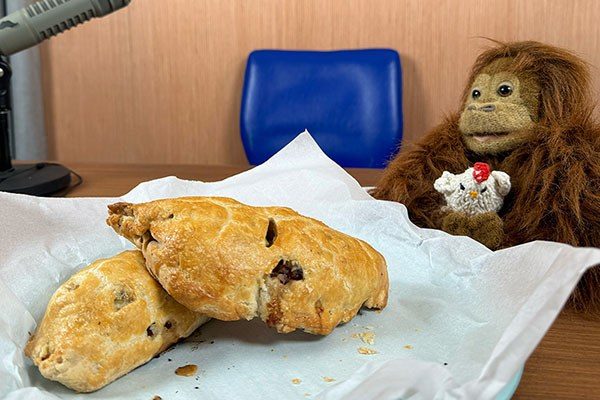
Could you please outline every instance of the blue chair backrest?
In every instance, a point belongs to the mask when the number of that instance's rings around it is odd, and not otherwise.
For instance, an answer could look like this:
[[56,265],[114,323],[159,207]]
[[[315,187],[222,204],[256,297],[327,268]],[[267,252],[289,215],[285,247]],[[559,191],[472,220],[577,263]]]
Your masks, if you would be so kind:
[[292,140],[305,129],[309,131],[327,155],[343,167],[360,167],[383,168],[398,150],[402,136],[402,84],[400,58],[396,51],[388,49],[369,49],[365,50],[330,51],[301,51],[257,50],[249,55],[245,74],[240,121],[242,140],[249,162],[254,165],[264,162]]

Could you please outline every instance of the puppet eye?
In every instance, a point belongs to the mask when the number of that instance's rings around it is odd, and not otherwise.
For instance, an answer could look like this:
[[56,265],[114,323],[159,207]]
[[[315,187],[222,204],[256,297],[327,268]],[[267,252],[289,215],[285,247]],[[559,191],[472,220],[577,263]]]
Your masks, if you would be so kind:
[[501,97],[506,97],[510,96],[513,92],[513,88],[511,83],[509,82],[504,82],[499,85],[499,86],[497,90],[498,95],[503,96]]
[[485,187],[481,189],[480,193],[485,193],[487,191],[487,187]]
[[480,97],[481,95],[481,93],[479,89],[473,89],[472,93],[471,95],[473,99],[476,99]]
[[465,188],[463,184],[461,182],[460,184],[460,190],[465,190]]

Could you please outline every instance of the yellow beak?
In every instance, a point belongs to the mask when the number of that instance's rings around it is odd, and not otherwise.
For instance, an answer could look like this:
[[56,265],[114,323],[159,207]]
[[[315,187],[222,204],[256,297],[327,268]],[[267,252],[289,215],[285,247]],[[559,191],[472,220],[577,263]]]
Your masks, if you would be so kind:
[[470,191],[470,196],[473,200],[474,199],[478,197],[478,192],[474,191]]

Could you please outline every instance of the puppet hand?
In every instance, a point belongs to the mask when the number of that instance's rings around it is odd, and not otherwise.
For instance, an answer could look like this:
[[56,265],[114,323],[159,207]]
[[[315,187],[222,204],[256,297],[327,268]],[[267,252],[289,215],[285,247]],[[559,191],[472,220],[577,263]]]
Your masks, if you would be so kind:
[[442,220],[441,229],[448,233],[455,235],[468,236],[478,241],[493,250],[499,248],[503,240],[504,234],[503,227],[503,223],[499,216],[494,212],[488,212],[472,216],[459,212],[449,212]]
[[451,211],[447,215],[443,217],[441,224],[441,229],[446,232],[453,235],[462,236],[470,236],[469,222],[471,218],[466,214],[461,212]]
[[487,213],[478,214],[471,218],[471,233],[469,236],[483,244],[490,249],[495,250],[499,248],[503,241],[504,235],[503,222],[496,212],[485,212]]

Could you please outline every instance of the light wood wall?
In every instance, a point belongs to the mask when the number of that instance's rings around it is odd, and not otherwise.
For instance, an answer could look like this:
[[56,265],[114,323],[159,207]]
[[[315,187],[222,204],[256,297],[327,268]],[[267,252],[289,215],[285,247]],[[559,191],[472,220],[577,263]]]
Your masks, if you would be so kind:
[[52,158],[64,161],[86,161],[140,163],[245,164],[246,160],[239,136],[239,110],[245,60],[250,50],[262,48],[304,49],[330,49],[388,47],[397,49],[403,58],[405,140],[415,140],[436,124],[444,114],[455,109],[470,66],[478,52],[488,44],[481,36],[504,40],[539,40],[571,49],[595,66],[593,70],[595,88],[598,93],[598,67],[600,63],[600,1],[590,0],[134,0],[127,9],[105,18],[88,23],[42,45],[46,117]]

